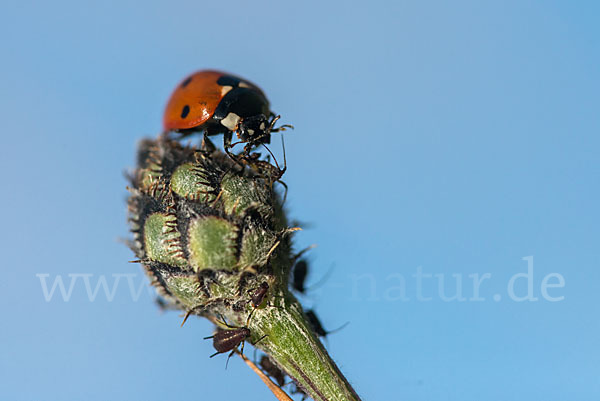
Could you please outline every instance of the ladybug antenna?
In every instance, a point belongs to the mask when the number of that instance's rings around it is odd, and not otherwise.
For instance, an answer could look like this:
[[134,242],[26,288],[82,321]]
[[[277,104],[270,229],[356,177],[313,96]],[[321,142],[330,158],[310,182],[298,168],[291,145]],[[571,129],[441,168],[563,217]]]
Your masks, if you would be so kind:
[[[268,152],[273,159],[276,166],[274,168],[278,171],[269,177],[273,182],[278,181],[285,189],[283,199],[283,203],[285,203],[287,196],[288,188],[287,184],[280,179],[287,170],[287,163],[285,147],[283,135],[281,138],[282,144],[284,164],[283,168],[280,167],[274,155],[266,145],[262,144]],[[269,166],[272,167],[274,166]]]
[[286,153],[284,141],[284,137],[282,136],[281,135],[282,149],[283,153],[284,165],[283,171],[285,172],[287,169]]
[[[281,169],[274,155],[266,145],[262,144],[262,145],[268,152],[273,159],[276,165],[276,168],[281,171]],[[284,170],[285,172],[285,168],[284,166]],[[285,156],[284,159],[285,161]]]
[[287,128],[294,129],[294,126],[287,124],[281,126],[277,128],[274,127],[275,123],[282,117],[279,115],[275,116],[274,117],[270,124],[269,128],[269,132],[274,132],[285,131],[286,129]]
[[283,169],[280,167],[275,156],[265,144],[261,144],[268,152],[273,159],[276,165],[276,167],[280,172],[281,176],[287,170],[287,166],[286,153],[284,139],[281,135],[282,149],[284,164]]
[[274,116],[269,125],[269,131],[271,132],[275,132],[274,126],[275,124],[281,117],[280,115],[276,115],[278,116]]

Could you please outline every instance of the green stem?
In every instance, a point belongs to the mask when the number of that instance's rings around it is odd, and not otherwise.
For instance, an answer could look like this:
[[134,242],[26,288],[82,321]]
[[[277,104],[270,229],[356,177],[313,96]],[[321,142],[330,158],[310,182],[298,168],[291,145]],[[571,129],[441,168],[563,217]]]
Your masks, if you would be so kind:
[[268,335],[257,343],[256,347],[263,351],[312,398],[317,401],[360,401],[360,399],[328,354],[324,347],[308,326],[299,303],[291,294],[281,294],[283,300],[276,306],[269,306],[256,310],[249,326],[253,334],[252,340],[256,341],[264,335]]

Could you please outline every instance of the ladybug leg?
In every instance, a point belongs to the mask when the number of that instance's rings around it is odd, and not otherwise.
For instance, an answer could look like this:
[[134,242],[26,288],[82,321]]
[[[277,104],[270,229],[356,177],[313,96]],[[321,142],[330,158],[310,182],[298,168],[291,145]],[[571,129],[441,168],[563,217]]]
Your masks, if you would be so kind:
[[232,135],[231,131],[228,131],[223,134],[223,138],[224,142],[223,144],[225,152],[231,157],[234,158],[232,153],[229,151],[232,147]]
[[246,159],[250,154],[254,145],[253,143],[249,142],[244,146],[244,149],[243,154]]
[[228,156],[238,164],[240,164],[240,163],[237,156],[230,151],[236,144],[232,144],[232,131],[228,131],[223,134],[223,138],[224,142],[223,143],[224,149]]
[[[228,131],[223,134],[224,136],[224,149],[227,155],[237,164],[243,169],[244,168],[244,164],[240,161],[240,156],[236,155],[230,151],[237,143],[232,143],[232,131]],[[246,159],[245,154],[244,155],[243,159],[245,160]]]
[[[237,143],[232,144],[232,133],[233,132],[229,131],[225,133],[224,134],[224,149],[227,155],[239,166],[243,169],[244,165],[242,161],[240,161],[240,156],[236,155],[230,151],[231,147],[232,149]],[[244,160],[246,160],[245,154],[242,158]]]
[[216,148],[214,144],[208,137],[208,133],[205,131],[201,145],[201,149],[205,151],[210,153],[215,152]]

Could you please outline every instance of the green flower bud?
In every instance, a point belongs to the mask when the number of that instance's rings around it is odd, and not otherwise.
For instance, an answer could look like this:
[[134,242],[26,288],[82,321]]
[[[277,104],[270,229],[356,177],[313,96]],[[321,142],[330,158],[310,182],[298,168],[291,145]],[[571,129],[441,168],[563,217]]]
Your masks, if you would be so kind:
[[[292,253],[291,235],[297,228],[288,227],[280,196],[274,190],[271,180],[260,174],[260,168],[245,168],[220,151],[185,147],[178,142],[163,139],[142,141],[138,154],[138,165],[130,178],[129,218],[133,235],[132,248],[161,297],[173,307],[192,315],[207,317],[223,329],[227,329],[220,320],[225,317],[228,324],[239,328],[244,336],[249,332],[249,340],[262,350],[309,395],[318,400],[358,400],[357,396],[331,360],[310,327],[299,303],[288,289],[288,277],[296,256]],[[232,349],[227,342],[220,344],[222,349]]]

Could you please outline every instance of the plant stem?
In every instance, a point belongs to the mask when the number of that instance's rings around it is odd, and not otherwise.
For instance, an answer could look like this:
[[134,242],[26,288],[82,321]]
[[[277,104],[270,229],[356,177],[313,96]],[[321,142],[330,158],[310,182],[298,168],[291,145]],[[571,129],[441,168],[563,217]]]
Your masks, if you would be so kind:
[[359,397],[328,354],[324,347],[307,324],[300,305],[296,298],[288,292],[287,294],[280,293],[282,301],[277,306],[267,306],[256,311],[249,327],[253,333],[252,341],[256,341],[266,334],[265,338],[256,343],[256,347],[268,354],[272,361],[297,383],[307,394],[317,401],[360,401]]

